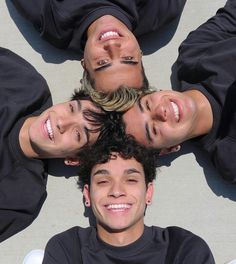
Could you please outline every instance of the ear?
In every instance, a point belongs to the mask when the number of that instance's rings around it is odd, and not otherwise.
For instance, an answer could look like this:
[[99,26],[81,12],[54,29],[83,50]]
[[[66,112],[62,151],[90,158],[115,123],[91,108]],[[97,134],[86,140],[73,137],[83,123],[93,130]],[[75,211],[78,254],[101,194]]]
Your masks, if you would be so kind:
[[168,148],[165,148],[161,149],[161,150],[159,154],[159,156],[165,155],[168,154],[175,152],[178,152],[181,148],[181,146],[180,145],[176,145]]
[[153,182],[149,182],[147,187],[146,196],[146,204],[149,205],[152,203],[152,199],[154,190],[153,186]]
[[65,165],[74,166],[78,166],[80,163],[81,162],[77,159],[79,158],[73,157],[66,157],[64,161]]
[[81,59],[81,65],[86,71],[85,61],[84,63],[84,59],[85,58]]
[[85,201],[85,205],[86,207],[90,207],[91,205],[90,196],[89,185],[87,184],[85,184],[83,190],[83,194]]

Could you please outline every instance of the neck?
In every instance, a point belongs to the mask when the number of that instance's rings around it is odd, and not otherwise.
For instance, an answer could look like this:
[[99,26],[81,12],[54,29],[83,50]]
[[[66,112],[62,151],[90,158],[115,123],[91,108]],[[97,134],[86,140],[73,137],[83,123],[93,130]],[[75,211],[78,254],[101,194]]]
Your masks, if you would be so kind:
[[211,106],[208,100],[205,96],[204,94],[197,90],[192,90],[184,92],[185,93],[192,97],[196,104],[197,109],[196,110],[196,114],[197,112],[195,126],[193,129],[193,132],[191,136],[191,138],[197,137],[203,135],[208,134],[212,128],[213,122],[213,115]]
[[26,119],[23,125],[20,130],[19,136],[19,140],[20,146],[22,150],[26,157],[33,158],[39,158],[37,154],[33,149],[30,142],[29,134],[29,130],[31,123],[38,117],[31,117],[27,119]]
[[128,227],[127,229],[119,230],[110,230],[110,229],[99,224],[97,224],[97,231],[100,238],[102,240],[106,243],[110,245],[119,247],[128,245],[134,242],[139,239],[142,235],[144,231],[144,224],[143,220],[142,220],[133,227]]

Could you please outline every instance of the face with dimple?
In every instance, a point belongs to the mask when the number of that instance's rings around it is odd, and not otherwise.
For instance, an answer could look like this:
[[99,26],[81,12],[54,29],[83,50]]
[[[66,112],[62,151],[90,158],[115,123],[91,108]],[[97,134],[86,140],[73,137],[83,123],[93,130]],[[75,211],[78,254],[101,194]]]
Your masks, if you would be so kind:
[[115,232],[133,230],[131,231],[138,235],[143,229],[143,222],[146,205],[148,200],[151,201],[153,190],[152,182],[146,186],[143,166],[133,158],[125,160],[116,153],[114,153],[115,157],[103,164],[98,164],[94,166],[91,172],[91,179],[90,188],[86,184],[84,190],[84,195],[86,200],[92,207],[92,209],[97,220],[98,231],[101,238],[107,230],[117,231]]
[[84,67],[89,73],[91,78],[95,80],[96,89],[102,91],[106,92],[114,90],[123,85],[135,88],[141,88],[143,81],[143,77],[141,71],[141,53],[139,45],[133,33],[120,21],[114,17],[107,15],[96,20],[88,29],[88,36],[84,52]]
[[187,93],[183,93],[172,91],[162,91],[156,92],[144,96],[130,109],[122,116],[126,126],[126,132],[134,136],[138,142],[144,145],[160,149],[175,146],[193,137],[195,132],[197,112],[196,102]]
[[29,128],[29,138],[34,151],[38,154],[40,158],[62,158],[75,156],[79,149],[88,144],[89,145],[94,143],[98,137],[99,133],[90,133],[88,130],[96,128],[85,119],[83,112],[86,109],[95,111],[99,111],[89,100],[82,100],[78,101],[75,100],[55,105],[45,111],[33,121]]

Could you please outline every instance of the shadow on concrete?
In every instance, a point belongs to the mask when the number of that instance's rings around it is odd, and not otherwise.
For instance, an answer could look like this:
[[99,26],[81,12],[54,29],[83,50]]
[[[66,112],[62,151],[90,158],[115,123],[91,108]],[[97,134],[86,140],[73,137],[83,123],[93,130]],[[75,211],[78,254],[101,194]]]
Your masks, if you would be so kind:
[[81,55],[71,51],[59,49],[53,46],[46,41],[41,38],[39,32],[38,33],[32,24],[19,14],[10,0],[6,0],[6,4],[10,15],[12,19],[21,33],[25,39],[34,50],[42,55],[43,60],[46,62],[58,64],[62,63],[67,60],[79,60],[83,57]]
[[164,166],[169,167],[174,160],[178,157],[186,154],[193,153],[195,156],[198,163],[203,169],[206,180],[208,185],[211,189],[217,196],[221,196],[225,198],[227,198],[233,201],[236,201],[236,188],[235,184],[232,184],[225,181],[219,174],[213,166],[207,153],[196,146],[193,143],[189,142],[185,142],[182,146],[181,150],[177,153],[169,154],[171,155],[161,156],[160,159],[160,166]]
[[65,159],[51,159],[47,161],[48,167],[48,173],[52,176],[59,177],[63,177],[67,178],[72,177],[77,175],[77,167],[75,166],[69,166],[65,165],[64,160]]
[[174,35],[177,29],[179,22],[181,16],[180,16],[168,24],[157,30],[139,37],[138,36],[138,41],[140,45],[142,51],[144,55],[149,55],[155,52],[160,49],[164,46],[168,44]]

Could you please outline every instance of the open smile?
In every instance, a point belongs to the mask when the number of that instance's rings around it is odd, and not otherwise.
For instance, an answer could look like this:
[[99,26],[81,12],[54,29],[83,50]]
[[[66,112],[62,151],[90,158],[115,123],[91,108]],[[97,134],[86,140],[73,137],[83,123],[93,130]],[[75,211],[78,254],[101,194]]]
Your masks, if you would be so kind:
[[124,211],[131,208],[132,205],[130,204],[125,203],[122,203],[118,204],[109,204],[105,206],[106,208],[107,209],[115,212],[119,212]]
[[179,122],[180,118],[180,113],[179,108],[177,104],[175,102],[171,101],[171,104],[173,111],[176,122]]
[[51,123],[50,119],[48,118],[45,122],[45,127],[49,138],[52,142],[54,139],[54,134]]
[[102,41],[106,41],[108,40],[120,38],[121,36],[117,31],[113,30],[108,30],[110,31],[102,32],[99,36],[99,40]]

